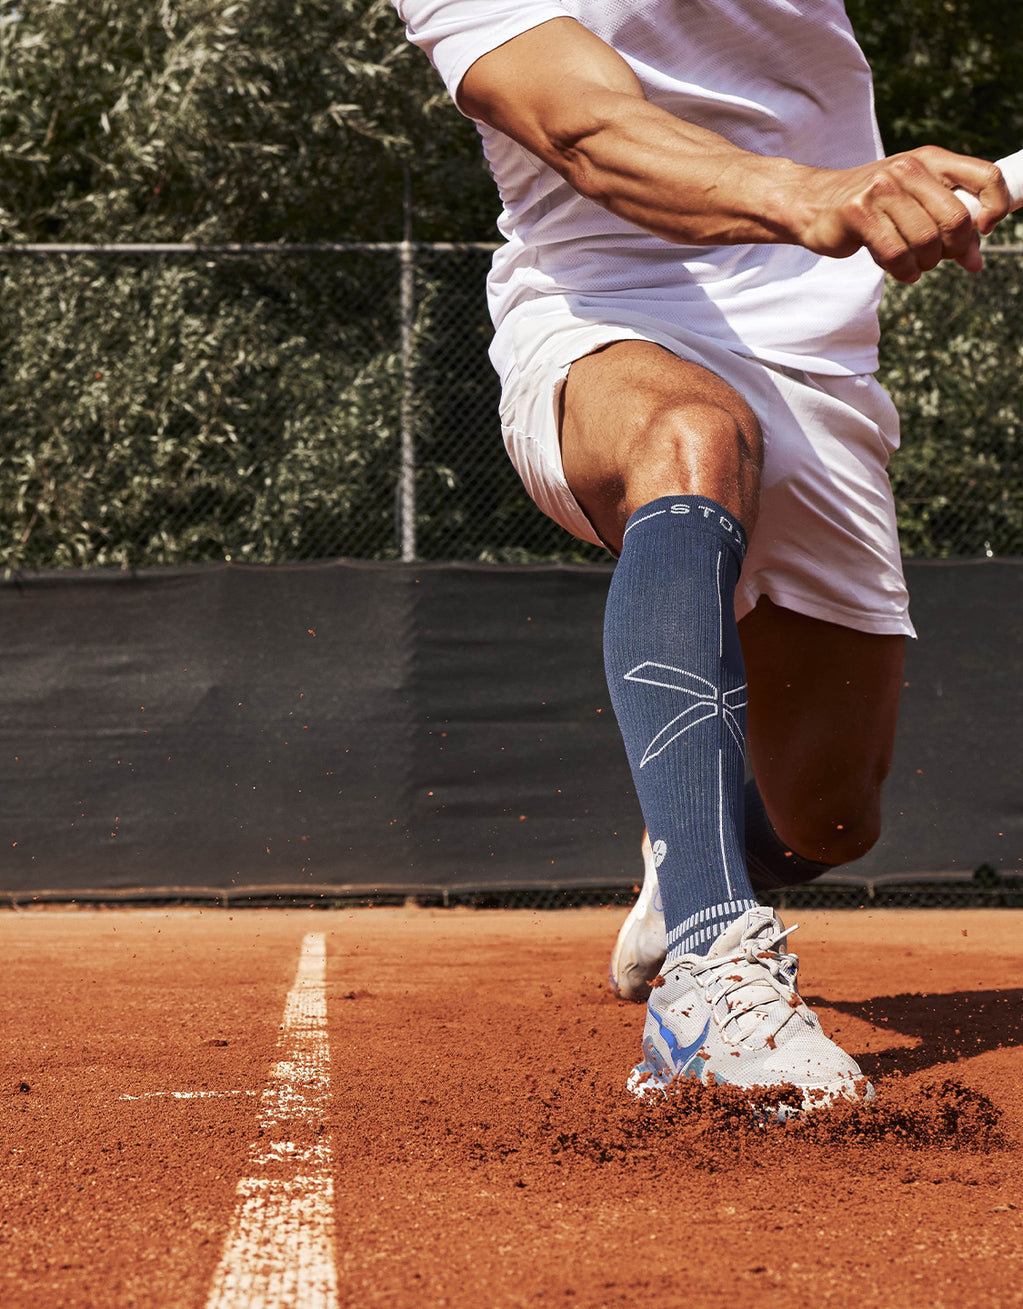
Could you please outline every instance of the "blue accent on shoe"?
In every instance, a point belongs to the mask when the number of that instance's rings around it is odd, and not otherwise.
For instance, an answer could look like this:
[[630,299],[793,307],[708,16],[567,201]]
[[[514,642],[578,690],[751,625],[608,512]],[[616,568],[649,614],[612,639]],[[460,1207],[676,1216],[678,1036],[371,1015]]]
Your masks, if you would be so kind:
[[674,1033],[662,1023],[660,1017],[651,1010],[652,1015],[657,1023],[663,1040],[668,1047],[671,1057],[673,1074],[684,1076],[688,1075],[690,1067],[706,1040],[711,1022],[709,1016],[703,1030],[692,1044],[680,1048]]

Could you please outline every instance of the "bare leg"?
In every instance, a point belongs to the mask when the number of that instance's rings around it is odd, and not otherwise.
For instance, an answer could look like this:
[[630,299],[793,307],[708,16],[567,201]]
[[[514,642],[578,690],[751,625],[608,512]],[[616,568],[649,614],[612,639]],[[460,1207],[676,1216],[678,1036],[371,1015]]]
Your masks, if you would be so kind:
[[779,837],[801,856],[833,865],[860,857],[875,843],[881,828],[880,790],[891,764],[906,638],[864,633],[792,612],[764,598],[739,625],[749,686],[747,745],[764,805]]

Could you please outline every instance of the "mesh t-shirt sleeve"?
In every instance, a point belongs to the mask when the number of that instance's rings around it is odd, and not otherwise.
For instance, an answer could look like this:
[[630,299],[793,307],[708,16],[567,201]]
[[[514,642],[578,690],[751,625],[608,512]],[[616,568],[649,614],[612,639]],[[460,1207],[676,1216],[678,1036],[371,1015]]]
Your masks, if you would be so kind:
[[408,39],[424,51],[441,75],[450,94],[454,99],[463,76],[477,59],[511,39],[553,18],[569,16],[566,7],[555,0],[392,0],[406,28]]

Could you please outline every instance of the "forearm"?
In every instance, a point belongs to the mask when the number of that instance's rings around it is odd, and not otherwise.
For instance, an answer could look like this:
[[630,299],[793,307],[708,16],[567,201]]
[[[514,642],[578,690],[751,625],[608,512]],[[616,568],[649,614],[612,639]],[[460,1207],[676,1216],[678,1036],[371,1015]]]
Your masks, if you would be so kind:
[[589,96],[578,116],[568,116],[535,139],[532,148],[577,190],[622,218],[672,243],[703,245],[762,243],[800,243],[806,221],[804,201],[810,170],[788,160],[749,154],[715,133],[672,116],[643,99],[611,90]]

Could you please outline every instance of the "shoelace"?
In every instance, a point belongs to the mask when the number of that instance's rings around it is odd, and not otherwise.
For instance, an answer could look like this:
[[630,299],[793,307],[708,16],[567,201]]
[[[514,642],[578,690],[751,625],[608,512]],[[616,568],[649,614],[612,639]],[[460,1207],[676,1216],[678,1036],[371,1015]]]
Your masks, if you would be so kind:
[[[707,990],[712,1003],[719,1013],[721,1027],[737,1022],[742,1037],[753,1035],[766,1039],[773,1038],[797,1013],[807,1021],[812,1021],[795,988],[798,959],[794,954],[780,953],[776,947],[799,925],[795,925],[773,936],[750,936],[740,943],[741,953],[733,952],[722,957],[701,959],[692,965],[691,972]],[[751,1016],[752,1020],[745,1024],[742,1020]]]

